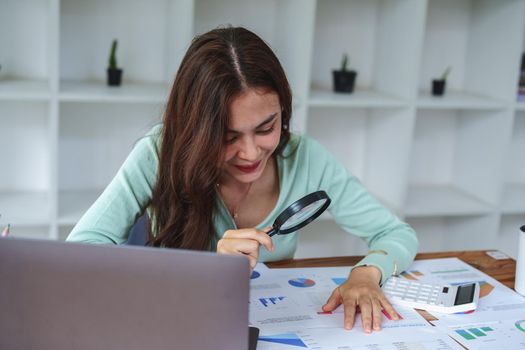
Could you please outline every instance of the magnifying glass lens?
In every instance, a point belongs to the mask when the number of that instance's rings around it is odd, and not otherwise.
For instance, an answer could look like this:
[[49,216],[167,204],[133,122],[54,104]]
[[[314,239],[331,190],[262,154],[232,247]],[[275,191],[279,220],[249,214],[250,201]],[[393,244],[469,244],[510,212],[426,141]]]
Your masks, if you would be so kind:
[[272,230],[267,233],[271,237],[276,234],[288,234],[296,231],[308,224],[316,218],[329,207],[331,201],[325,191],[316,191],[307,195],[293,203],[288,207],[278,216],[274,222]]
[[292,216],[281,225],[280,229],[285,230],[290,228],[296,226],[304,221],[309,219],[313,215],[326,203],[326,199],[321,199],[310,204],[304,207]]

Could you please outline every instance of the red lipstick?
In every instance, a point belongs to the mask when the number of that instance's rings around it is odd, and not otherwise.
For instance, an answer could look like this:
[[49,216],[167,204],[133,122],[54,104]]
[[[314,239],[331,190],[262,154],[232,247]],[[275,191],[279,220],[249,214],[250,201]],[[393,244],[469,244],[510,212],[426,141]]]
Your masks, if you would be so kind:
[[257,161],[259,162],[252,164],[254,165],[245,166],[235,165],[236,168],[242,172],[247,173],[251,173],[257,170],[261,162],[262,161]]

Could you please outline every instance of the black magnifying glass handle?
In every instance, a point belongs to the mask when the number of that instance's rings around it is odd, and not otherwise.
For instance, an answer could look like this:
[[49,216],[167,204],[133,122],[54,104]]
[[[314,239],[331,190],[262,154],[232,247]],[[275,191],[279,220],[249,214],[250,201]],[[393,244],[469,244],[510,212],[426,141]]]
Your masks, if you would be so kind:
[[275,227],[271,227],[273,228],[271,230],[267,232],[268,236],[271,237],[279,232],[278,231]]

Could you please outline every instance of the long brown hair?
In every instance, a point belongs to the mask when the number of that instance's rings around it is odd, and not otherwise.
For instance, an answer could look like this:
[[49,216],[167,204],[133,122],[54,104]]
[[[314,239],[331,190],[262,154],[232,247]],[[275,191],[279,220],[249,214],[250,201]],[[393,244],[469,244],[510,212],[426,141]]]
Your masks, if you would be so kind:
[[213,224],[213,213],[217,197],[216,186],[220,173],[219,164],[225,141],[228,124],[228,113],[230,102],[243,91],[250,88],[263,88],[278,93],[282,110],[282,126],[280,143],[274,154],[280,153],[290,138],[289,125],[292,109],[291,91],[283,69],[274,53],[262,39],[248,29],[237,27],[227,27],[213,30],[194,38],[179,67],[165,111],[161,135],[160,158],[156,185],[152,194],[153,225],[150,231],[149,245],[200,250],[210,250],[215,230]]

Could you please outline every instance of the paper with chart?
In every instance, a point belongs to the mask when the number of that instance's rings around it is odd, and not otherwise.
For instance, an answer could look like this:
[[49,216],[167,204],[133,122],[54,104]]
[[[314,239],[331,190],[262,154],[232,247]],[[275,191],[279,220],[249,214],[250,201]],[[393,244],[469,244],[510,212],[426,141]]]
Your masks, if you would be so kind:
[[440,332],[429,324],[413,309],[398,307],[396,309],[401,319],[397,321],[390,320],[390,316],[384,312],[383,317],[382,331],[366,334],[362,329],[360,317],[357,317],[355,327],[350,331],[343,329],[343,310],[339,308],[332,312],[322,312],[322,306],[335,288],[345,280],[349,272],[350,267],[278,269],[268,269],[258,265],[252,275],[250,297],[250,323],[260,329],[258,349],[292,349],[296,348],[317,349],[370,349],[370,345],[377,349],[460,349],[460,347],[445,334]]
[[354,331],[348,331],[342,328],[303,328],[282,332],[273,332],[265,330],[260,334],[257,350],[315,349],[326,350],[428,350],[447,350],[464,349],[445,334],[440,332],[434,327],[401,328],[389,328],[370,334]]
[[471,350],[479,349],[488,350],[495,349],[496,346],[503,349],[525,349],[525,315],[520,315],[510,319],[483,321],[483,322],[449,324],[438,321],[437,327],[462,344],[467,348]]
[[402,274],[403,278],[424,282],[456,285],[471,282],[479,282],[481,287],[479,304],[475,312],[462,313],[449,315],[436,313],[431,313],[438,319],[431,322],[469,349],[493,349],[495,344],[511,349],[525,348],[525,298],[521,296],[491,277],[456,258],[445,259],[420,260],[414,262],[410,268]]
[[[476,282],[480,283],[480,297],[479,304],[476,311],[471,313],[471,318],[481,312],[493,311],[496,312],[503,312],[521,309],[523,314],[525,314],[525,298],[516,293],[493,278],[476,269],[468,264],[456,258],[448,258],[444,259],[416,260],[409,269],[401,274],[401,277],[410,280],[416,280],[421,282],[456,285],[460,284]],[[451,315],[450,319],[458,318],[463,320],[465,317],[461,315]],[[439,319],[443,319],[445,315],[435,313],[435,316]]]
[[[349,272],[349,267],[333,267],[331,268],[315,268],[273,269],[262,271],[256,268],[254,274],[260,274],[256,279],[252,273],[250,297],[250,322],[256,327],[289,326],[294,326],[299,323],[304,327],[341,327],[343,323],[343,309],[339,308],[331,312],[323,312],[322,307],[334,289],[345,280]],[[403,313],[401,321],[392,321],[389,314],[383,313],[383,327],[401,327],[424,326],[428,324],[418,313],[411,309],[405,308],[398,308],[398,313]],[[361,320],[357,317],[356,327],[361,329]]]

